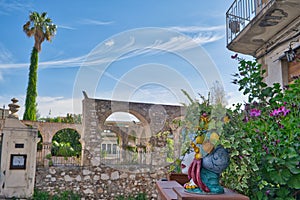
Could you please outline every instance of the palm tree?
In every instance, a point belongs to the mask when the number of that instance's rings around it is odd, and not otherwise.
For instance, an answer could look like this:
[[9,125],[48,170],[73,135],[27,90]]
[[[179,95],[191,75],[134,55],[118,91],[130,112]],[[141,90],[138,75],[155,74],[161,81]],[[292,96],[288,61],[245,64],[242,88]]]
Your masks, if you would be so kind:
[[23,116],[23,120],[31,120],[36,121],[36,114],[37,110],[36,106],[37,88],[37,80],[38,58],[38,54],[41,50],[41,45],[45,39],[50,42],[56,32],[57,27],[53,24],[51,19],[46,17],[47,13],[45,12],[40,14],[36,12],[31,12],[29,16],[29,21],[23,26],[23,30],[28,37],[34,36],[35,41],[34,46],[31,53],[31,61],[29,73],[29,77],[25,105],[25,111]]

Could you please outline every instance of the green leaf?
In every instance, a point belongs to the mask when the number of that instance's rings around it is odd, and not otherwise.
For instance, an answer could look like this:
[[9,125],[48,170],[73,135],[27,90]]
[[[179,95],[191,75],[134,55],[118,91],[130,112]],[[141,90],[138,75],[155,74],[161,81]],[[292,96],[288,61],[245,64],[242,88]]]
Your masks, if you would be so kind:
[[287,182],[291,176],[291,174],[289,170],[288,169],[284,169],[284,170],[281,169],[276,171],[275,170],[270,172],[269,171],[271,180],[273,180],[276,184],[280,184],[282,185],[286,184],[286,180]]
[[300,174],[300,168],[295,167],[292,167],[288,169],[292,172],[290,173],[296,174]]
[[298,175],[293,175],[288,182],[288,186],[291,188],[300,189],[300,174],[296,174]]
[[276,193],[279,197],[285,197],[289,196],[290,191],[288,189],[284,188],[280,188]]
[[262,200],[263,196],[263,193],[260,191],[258,191],[256,195],[257,195],[257,199],[260,200]]

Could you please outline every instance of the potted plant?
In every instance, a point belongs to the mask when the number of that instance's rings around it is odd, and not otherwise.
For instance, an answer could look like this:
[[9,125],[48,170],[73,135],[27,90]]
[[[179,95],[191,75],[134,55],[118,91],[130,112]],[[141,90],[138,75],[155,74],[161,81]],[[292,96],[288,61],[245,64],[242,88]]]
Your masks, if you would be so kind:
[[[221,133],[224,122],[228,120],[226,116],[226,110],[224,106],[224,94],[217,83],[216,83],[212,91],[214,98],[211,98],[209,93],[207,98],[203,97],[205,96],[200,95],[201,100],[194,100],[184,91],[182,92],[186,95],[190,102],[188,105],[184,104],[186,108],[186,113],[184,119],[177,121],[178,125],[182,127],[182,145],[181,150],[182,154],[181,158],[176,159],[170,167],[170,171],[173,171],[169,175],[169,180],[175,180],[183,185],[191,180],[190,174],[187,173],[189,167],[187,162],[182,162],[185,156],[194,150],[199,158],[199,161],[206,156],[213,152],[219,143],[219,134]],[[224,164],[228,165],[229,160],[226,160]],[[185,174],[181,173],[181,172],[184,167]],[[199,168],[202,168],[201,164],[198,164]],[[206,159],[207,164],[208,159]],[[209,167],[211,166],[205,165]]]

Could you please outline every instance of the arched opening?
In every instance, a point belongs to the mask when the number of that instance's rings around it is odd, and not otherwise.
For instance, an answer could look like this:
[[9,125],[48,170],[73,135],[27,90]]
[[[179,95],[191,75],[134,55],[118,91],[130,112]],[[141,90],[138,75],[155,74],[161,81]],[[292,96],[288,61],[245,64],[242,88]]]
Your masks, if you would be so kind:
[[48,159],[53,162],[48,165],[54,164],[52,165],[79,165],[80,161],[82,146],[79,140],[80,139],[80,135],[76,130],[68,128],[59,131],[53,136],[52,140],[51,155],[48,155]]
[[[145,138],[141,139],[141,137],[146,137],[144,124],[137,117],[132,114],[125,112],[115,112],[108,116],[104,124],[107,130],[104,130],[101,134],[102,141],[101,146],[102,153],[105,149],[106,154],[102,155],[102,162],[109,164],[115,164],[138,163],[138,153],[146,151],[141,151],[141,145],[145,146],[146,145]],[[108,154],[115,149],[117,149],[115,154]],[[115,135],[109,135],[108,132],[112,133]],[[141,142],[144,142],[145,144],[140,144]],[[112,150],[110,151],[110,147]]]
[[109,116],[107,117],[106,122],[127,122],[128,125],[128,122],[137,123],[141,122],[140,121],[137,117],[132,114],[131,114],[127,112],[115,112],[113,113]]

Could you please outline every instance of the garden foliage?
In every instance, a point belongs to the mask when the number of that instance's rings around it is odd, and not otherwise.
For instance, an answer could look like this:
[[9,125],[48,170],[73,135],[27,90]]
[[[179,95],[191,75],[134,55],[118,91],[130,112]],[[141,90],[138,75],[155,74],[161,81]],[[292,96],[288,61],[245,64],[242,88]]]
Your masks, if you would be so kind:
[[265,71],[261,69],[261,65],[255,62],[238,59],[239,62],[238,73],[234,74],[233,83],[238,85],[240,90],[244,95],[248,95],[248,101],[245,105],[239,104],[232,110],[227,110],[230,117],[230,122],[224,125],[223,133],[221,136],[221,142],[224,147],[230,150],[231,156],[231,161],[230,165],[222,175],[222,181],[225,186],[238,191],[247,195],[252,199],[257,199],[261,200],[268,199],[295,199],[299,197],[300,181],[300,152],[299,148],[300,144],[300,82],[299,78],[282,90],[278,82],[270,86],[263,82],[263,78]]

